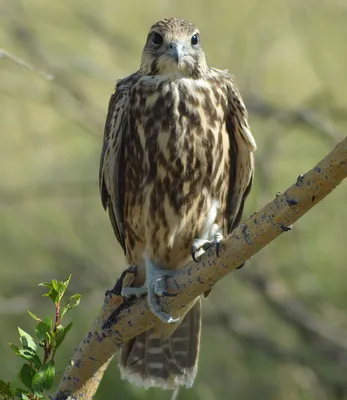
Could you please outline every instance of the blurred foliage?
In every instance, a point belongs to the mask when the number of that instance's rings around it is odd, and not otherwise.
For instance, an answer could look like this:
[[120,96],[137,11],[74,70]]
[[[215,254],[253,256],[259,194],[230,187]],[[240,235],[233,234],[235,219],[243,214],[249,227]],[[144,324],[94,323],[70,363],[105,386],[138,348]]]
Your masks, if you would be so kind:
[[[100,203],[97,180],[101,142],[108,101],[116,80],[138,69],[142,47],[151,24],[164,17],[175,16],[190,20],[199,26],[209,65],[230,69],[235,76],[250,113],[250,122],[258,144],[255,185],[246,206],[246,214],[252,212],[295,181],[296,177],[315,165],[345,134],[347,126],[347,88],[346,71],[347,3],[343,0],[264,0],[232,1],[134,0],[130,2],[73,0],[0,0],[0,47],[6,50],[0,59],[1,134],[0,139],[0,251],[1,255],[0,306],[1,359],[0,376],[7,381],[20,369],[11,355],[8,344],[18,324],[26,330],[30,323],[26,309],[31,308],[41,315],[47,311],[43,302],[36,303],[34,284],[73,274],[70,291],[82,293],[84,300],[74,315],[75,328],[65,340],[57,365],[66,365],[74,348],[83,337],[102,304],[104,291],[112,286],[125,264],[124,258]],[[181,391],[180,399],[195,400],[235,399],[314,400],[347,399],[347,285],[346,210],[347,188],[345,183],[295,225],[293,230],[268,246],[242,269],[222,281],[204,304],[204,322],[199,373],[193,389]],[[168,399],[170,394],[156,390],[144,391],[120,380],[115,361],[106,373],[96,399]],[[19,64],[19,60],[25,61],[31,69]]]

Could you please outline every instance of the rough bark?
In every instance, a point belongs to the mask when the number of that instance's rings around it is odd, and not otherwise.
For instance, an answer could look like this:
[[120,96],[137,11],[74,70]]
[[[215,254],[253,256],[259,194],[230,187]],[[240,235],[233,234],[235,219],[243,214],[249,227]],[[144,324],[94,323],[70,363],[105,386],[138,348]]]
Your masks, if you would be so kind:
[[[215,250],[211,249],[203,255],[198,263],[190,262],[173,278],[168,279],[168,291],[178,296],[162,298],[162,306],[176,316],[182,306],[213,286],[222,278],[254,255],[282,233],[290,230],[290,226],[331,192],[347,175],[347,136],[321,161],[312,169],[305,174],[298,177],[293,185],[251,216],[224,240],[219,259],[216,257]],[[132,270],[124,273],[113,290],[106,295],[103,307],[93,326],[80,344],[63,376],[54,399],[91,399],[95,393],[111,358],[125,342],[154,325],[157,320],[149,309],[145,298],[130,304],[125,304],[119,295],[121,287],[131,284]]]

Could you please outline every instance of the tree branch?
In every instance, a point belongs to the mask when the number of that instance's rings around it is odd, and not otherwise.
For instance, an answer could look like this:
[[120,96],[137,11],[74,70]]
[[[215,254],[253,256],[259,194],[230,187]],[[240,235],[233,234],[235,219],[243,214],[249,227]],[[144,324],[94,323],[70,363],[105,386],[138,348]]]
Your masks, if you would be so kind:
[[[198,263],[190,262],[172,278],[168,279],[168,290],[179,294],[175,297],[167,297],[162,299],[162,306],[174,314],[178,312],[186,304],[213,286],[222,278],[250,258],[282,233],[288,231],[290,226],[332,191],[347,175],[347,136],[316,166],[304,175],[300,175],[294,184],[284,192],[251,216],[224,240],[219,259],[212,248],[203,255]],[[110,360],[118,349],[127,341],[154,325],[158,320],[150,311],[145,298],[139,300],[134,304],[125,304],[119,295],[121,287],[130,285],[131,273],[124,272],[114,289],[106,295],[103,307],[91,330],[80,344],[72,358],[70,365],[65,371],[54,400],[79,398],[91,399],[97,388]]]

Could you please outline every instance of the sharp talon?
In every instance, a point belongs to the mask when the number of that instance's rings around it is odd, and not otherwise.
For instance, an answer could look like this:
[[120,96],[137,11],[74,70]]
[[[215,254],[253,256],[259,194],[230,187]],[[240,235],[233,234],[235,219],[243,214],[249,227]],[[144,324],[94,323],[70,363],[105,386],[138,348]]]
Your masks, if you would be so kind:
[[177,293],[172,293],[165,291],[162,293],[162,296],[169,297],[176,297],[177,295]]
[[216,242],[215,248],[216,250],[216,255],[219,259],[220,255],[220,246],[221,246],[220,242]]
[[198,261],[195,256],[196,250],[193,250],[191,254],[192,255],[192,259],[197,263],[198,263]]
[[156,296],[154,292],[151,296],[149,292],[148,303],[150,308],[153,314],[158,318],[165,323],[170,324],[175,324],[179,322],[180,321],[180,317],[176,318],[174,318],[169,314],[165,313],[161,308],[160,304],[158,301],[158,296]]
[[241,269],[245,264],[245,262],[243,263],[239,266],[235,269]]
[[218,231],[215,235],[215,242],[216,256],[219,257],[220,257],[221,242],[223,238],[223,235],[219,232]]
[[199,249],[199,247],[195,244],[193,244],[197,241],[195,239],[192,246],[192,248],[191,255],[193,260],[197,263],[198,263],[198,261],[195,255],[196,255],[196,254]]
[[137,273],[137,267],[133,265],[132,265],[122,272],[121,276],[117,281],[113,288],[112,289],[105,292],[105,296],[107,296],[111,294],[120,295],[122,290],[124,281],[126,280],[128,281],[129,274],[133,275],[135,277]]
[[195,239],[192,246],[192,252],[191,254],[194,261],[198,263],[199,262],[197,258],[196,259],[196,254],[203,250],[204,251],[208,250],[211,246],[214,243],[209,240],[203,239]]
[[302,174],[300,174],[297,179],[296,186],[301,186],[303,182],[304,178],[304,175]]
[[178,318],[173,318],[171,316],[167,322],[169,324],[175,324],[179,322],[180,320],[179,316]]
[[221,242],[223,239],[223,235],[220,229],[217,224],[213,224],[213,225],[209,233],[209,238],[212,240],[197,238],[193,241],[192,250],[192,257],[195,262],[199,262],[196,258],[196,253],[202,251],[206,252],[213,244],[215,246],[216,254],[217,257],[220,257]]
[[280,228],[281,228],[283,232],[287,232],[291,230],[293,228],[290,226],[286,226],[282,224],[280,224]]

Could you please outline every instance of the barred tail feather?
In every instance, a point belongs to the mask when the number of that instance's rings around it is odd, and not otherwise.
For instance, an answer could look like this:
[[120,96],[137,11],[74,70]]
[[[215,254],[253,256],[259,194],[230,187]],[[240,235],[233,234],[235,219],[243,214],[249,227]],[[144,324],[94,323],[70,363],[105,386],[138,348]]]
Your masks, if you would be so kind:
[[199,298],[172,335],[168,339],[163,340],[154,329],[144,332],[125,344],[121,350],[120,369],[122,378],[128,380],[132,383],[146,388],[153,387],[159,387],[165,389],[174,389],[179,385],[183,385],[187,387],[191,387],[197,373],[197,368],[200,343],[201,317],[201,299]]

